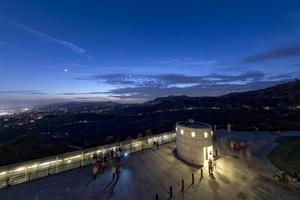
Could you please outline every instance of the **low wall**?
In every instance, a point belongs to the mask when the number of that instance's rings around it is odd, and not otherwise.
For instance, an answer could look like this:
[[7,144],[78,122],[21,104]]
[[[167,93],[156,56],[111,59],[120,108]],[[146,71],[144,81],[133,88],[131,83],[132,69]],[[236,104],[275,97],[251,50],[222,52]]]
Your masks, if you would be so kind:
[[122,146],[123,152],[130,153],[136,152],[151,148],[153,144],[153,141],[158,141],[159,145],[168,143],[172,142],[176,140],[176,133],[172,132],[167,132],[160,134],[142,138],[136,139],[128,140],[121,142],[109,144],[92,148],[57,155],[53,156],[15,164],[0,167],[0,189],[15,185],[33,180],[39,179],[45,177],[81,167],[88,165],[92,163],[92,157],[93,153],[105,152],[121,144]]

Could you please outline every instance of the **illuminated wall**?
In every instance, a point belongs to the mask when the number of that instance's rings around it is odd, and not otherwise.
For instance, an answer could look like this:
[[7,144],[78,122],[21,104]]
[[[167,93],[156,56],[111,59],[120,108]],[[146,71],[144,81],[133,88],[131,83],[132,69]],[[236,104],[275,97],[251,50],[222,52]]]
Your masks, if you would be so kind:
[[186,161],[196,165],[205,165],[209,159],[212,159],[213,155],[213,134],[212,127],[208,124],[196,122],[191,123],[187,122],[178,122],[176,125],[176,141],[177,153],[180,158]]

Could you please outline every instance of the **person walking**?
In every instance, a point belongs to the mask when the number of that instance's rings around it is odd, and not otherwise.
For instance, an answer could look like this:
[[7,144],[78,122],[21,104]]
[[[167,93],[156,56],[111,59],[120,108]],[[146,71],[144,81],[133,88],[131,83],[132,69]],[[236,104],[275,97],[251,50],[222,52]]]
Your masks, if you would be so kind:
[[98,170],[97,166],[98,165],[94,164],[92,169],[93,179],[95,180],[97,176]]
[[115,165],[112,165],[112,175],[113,181],[115,179],[116,173],[116,169]]

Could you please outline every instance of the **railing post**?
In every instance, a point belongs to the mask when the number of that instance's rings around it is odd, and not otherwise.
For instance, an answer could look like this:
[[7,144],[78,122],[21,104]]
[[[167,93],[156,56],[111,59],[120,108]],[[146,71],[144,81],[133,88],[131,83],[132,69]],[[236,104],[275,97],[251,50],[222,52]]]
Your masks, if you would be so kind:
[[147,149],[151,148],[148,146],[150,146],[149,143],[149,135],[147,135]]
[[28,171],[27,162],[25,165],[25,181],[28,181]]
[[201,168],[201,178],[203,178],[203,168]]
[[156,198],[154,199],[158,200],[158,193],[156,193]]
[[169,196],[171,200],[172,197],[172,185],[170,185],[169,192]]
[[56,173],[58,173],[58,156],[56,156]]
[[182,192],[184,192],[184,180],[183,178],[181,182],[182,184]]
[[81,167],[83,167],[84,163],[84,155],[82,150],[81,155]]
[[10,178],[8,177],[7,176],[5,182],[6,180],[6,187],[10,187],[11,186],[10,182]]
[[192,173],[192,185],[194,185],[194,173]]
[[132,140],[130,140],[130,152],[132,152]]

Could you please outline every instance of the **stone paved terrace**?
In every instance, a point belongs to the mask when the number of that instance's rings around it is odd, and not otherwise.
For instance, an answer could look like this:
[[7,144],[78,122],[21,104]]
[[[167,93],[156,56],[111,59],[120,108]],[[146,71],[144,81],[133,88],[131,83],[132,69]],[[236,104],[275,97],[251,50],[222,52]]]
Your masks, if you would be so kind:
[[[216,143],[215,147],[218,148],[220,157],[216,162],[216,170],[213,177],[209,177],[207,167],[204,167],[204,177],[200,180],[200,170],[193,167],[177,159],[174,155],[175,143],[172,143],[161,146],[157,149],[153,149],[131,154],[122,161],[122,170],[121,175],[118,181],[112,179],[111,174],[111,170],[107,169],[99,174],[94,182],[91,177],[91,170],[89,166],[82,168],[15,186],[7,189],[0,190],[0,199],[19,200],[19,199],[30,200],[67,200],[80,199],[84,200],[101,199],[155,199],[155,194],[159,193],[159,199],[169,199],[169,186],[172,185],[173,189],[173,199],[265,199],[279,199],[300,200],[300,192],[288,188],[271,180],[270,177],[274,168],[264,157],[274,146],[273,140],[279,137],[269,134],[263,134],[259,135],[250,133],[238,133],[237,137],[244,137],[254,143],[261,141],[251,151],[243,154],[232,152],[227,149],[227,145],[223,142],[226,137],[233,136],[220,132],[220,136]],[[181,192],[181,180],[185,179],[185,186],[184,193]],[[191,180],[192,173],[195,173],[195,182],[193,186]]]

